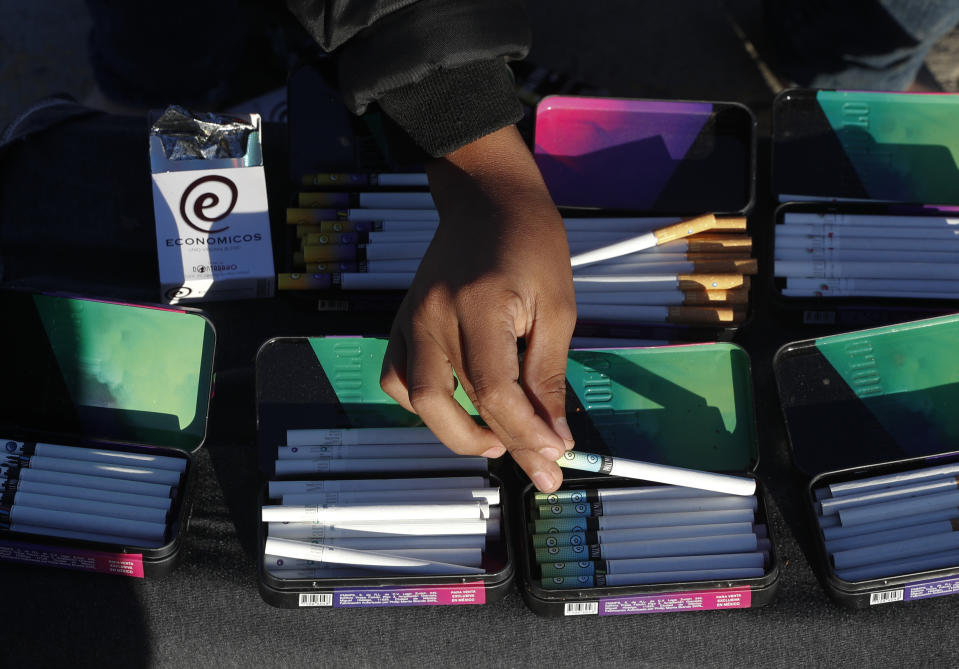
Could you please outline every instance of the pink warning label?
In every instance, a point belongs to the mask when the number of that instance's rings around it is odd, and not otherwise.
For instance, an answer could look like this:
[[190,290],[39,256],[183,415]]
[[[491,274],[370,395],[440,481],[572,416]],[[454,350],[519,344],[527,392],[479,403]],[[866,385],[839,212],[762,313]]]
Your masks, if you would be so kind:
[[414,587],[393,589],[389,588],[339,589],[334,591],[333,607],[337,608],[366,607],[409,606],[478,604],[486,604],[484,582],[474,582],[459,585]]
[[142,554],[119,554],[85,550],[59,546],[48,546],[6,541],[0,541],[0,561],[6,561],[103,573],[108,573],[143,578],[144,574]]
[[749,608],[751,604],[751,590],[748,586],[739,588],[721,589],[702,591],[667,593],[645,596],[632,596],[601,599],[599,603],[599,615],[618,615],[644,613],[655,613],[742,608]]

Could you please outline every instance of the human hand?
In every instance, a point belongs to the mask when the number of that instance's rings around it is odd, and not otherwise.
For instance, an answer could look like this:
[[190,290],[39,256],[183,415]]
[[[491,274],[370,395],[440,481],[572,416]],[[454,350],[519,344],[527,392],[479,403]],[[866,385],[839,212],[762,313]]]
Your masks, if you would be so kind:
[[[555,462],[574,443],[565,418],[565,374],[568,345],[577,319],[566,230],[533,159],[515,127],[510,125],[427,165],[432,194],[442,220],[395,318],[380,377],[383,391],[418,416],[454,453],[498,457],[507,450],[540,490],[549,493],[562,483],[562,472]],[[455,386],[453,371],[489,429],[476,424],[453,397]],[[518,357],[517,340],[524,336],[527,350],[521,367]]]

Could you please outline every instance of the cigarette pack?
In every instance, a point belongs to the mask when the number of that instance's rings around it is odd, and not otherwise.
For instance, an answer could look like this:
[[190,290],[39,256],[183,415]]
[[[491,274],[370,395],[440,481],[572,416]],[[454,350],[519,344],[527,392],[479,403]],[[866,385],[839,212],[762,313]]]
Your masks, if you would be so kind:
[[7,562],[140,577],[163,576],[179,563],[191,512],[195,476],[193,455],[204,443],[212,379],[215,334],[212,324],[200,311],[154,305],[118,303],[89,298],[6,289],[0,292],[0,309],[6,317],[0,348],[7,379],[0,397],[0,441],[4,448],[2,505],[4,529],[0,529],[0,559]]
[[160,134],[151,134],[149,141],[161,300],[170,304],[273,296],[275,280],[266,185],[261,146],[259,114],[238,115],[236,119],[252,128],[234,157],[185,158],[170,149]]
[[[278,474],[279,450],[291,451],[289,430],[334,428],[338,431],[359,428],[385,428],[401,431],[420,425],[415,416],[398,405],[381,390],[378,381],[386,340],[360,337],[288,337],[268,340],[256,356],[257,457],[264,484],[260,502],[263,507],[288,503],[272,489],[290,481],[302,481],[306,489],[315,490],[328,485],[351,491],[357,480],[370,481],[365,488],[381,498],[387,488],[376,480],[413,479],[402,493],[416,495],[409,487],[426,489],[428,479],[442,481],[457,478],[479,479],[483,488],[499,489],[498,513],[486,517],[480,538],[485,545],[479,566],[445,575],[424,574],[394,569],[347,573],[341,569],[327,570],[329,577],[316,569],[329,566],[309,560],[293,561],[265,553],[268,541],[280,536],[271,523],[259,522],[259,591],[265,602],[280,608],[363,608],[373,606],[407,606],[485,604],[499,600],[513,588],[514,562],[508,518],[510,502],[506,484],[496,466],[482,461],[481,472],[474,467],[476,458],[462,458],[472,466],[467,473],[453,456],[429,471],[424,471],[427,460],[433,462],[442,458],[409,458],[414,466],[399,472],[386,467],[341,474],[329,463],[305,473]],[[399,534],[390,527],[363,532],[362,544],[373,533],[376,541]],[[301,538],[318,546],[333,533],[321,529]],[[311,503],[323,508],[345,495],[333,493]],[[307,568],[294,574],[284,570],[292,563]],[[458,564],[455,559],[435,559],[439,562]]]
[[[530,609],[543,616],[612,615],[761,607],[772,601],[778,588],[780,567],[767,493],[757,473],[758,445],[748,354],[730,342],[651,348],[571,351],[567,369],[569,423],[577,444],[574,450],[691,469],[737,475],[756,482],[756,493],[749,497],[735,495],[699,497],[699,490],[564,470],[564,484],[555,496],[538,495],[530,484],[522,491],[521,513],[515,513],[519,588]],[[663,537],[682,537],[685,543],[699,531],[708,536],[733,532],[752,535],[739,538],[750,555],[733,557],[757,560],[743,573],[709,569],[726,555],[717,555],[719,539],[711,536],[705,548],[691,549],[662,544]],[[540,546],[550,532],[569,532],[567,525],[552,524],[551,517],[575,518],[577,528],[588,527],[585,547],[579,534],[564,534],[561,538],[586,549],[580,558],[562,551],[555,562]],[[666,499],[647,500],[640,495],[620,497],[636,487],[671,488]],[[639,552],[630,553],[623,543],[623,533],[632,534]],[[720,509],[742,509],[729,515],[709,511],[711,503]],[[602,529],[616,529],[608,545],[603,544]],[[733,520],[753,526],[753,530],[727,525]],[[606,556],[646,558],[635,560],[608,560]],[[698,560],[696,567],[680,568],[679,563]],[[633,573],[633,578],[617,579],[623,573]]]
[[770,270],[766,290],[774,310],[794,324],[860,329],[929,317],[954,311],[959,293],[959,275],[954,271],[959,254],[955,236],[959,191],[956,166],[959,153],[959,99],[954,96],[879,92],[792,89],[780,93],[774,101],[772,120],[772,192],[780,205],[774,211],[767,249]]
[[959,465],[956,447],[959,427],[954,406],[959,396],[959,373],[954,356],[959,317],[951,315],[789,343],[776,352],[774,368],[793,464],[808,480],[803,491],[803,503],[810,525],[810,555],[817,575],[827,593],[837,602],[852,609],[959,593],[959,555],[949,549],[958,508],[952,497]]

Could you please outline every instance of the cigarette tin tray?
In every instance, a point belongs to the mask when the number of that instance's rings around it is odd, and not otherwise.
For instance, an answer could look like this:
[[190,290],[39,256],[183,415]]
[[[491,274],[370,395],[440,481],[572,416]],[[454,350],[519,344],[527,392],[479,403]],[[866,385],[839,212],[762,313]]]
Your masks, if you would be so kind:
[[837,577],[828,557],[817,519],[815,489],[825,485],[959,461],[959,414],[954,410],[959,397],[959,369],[955,356],[955,343],[959,334],[959,314],[788,343],[776,353],[773,366],[794,466],[810,479],[804,491],[804,505],[815,544],[809,547],[809,558],[824,589],[838,604],[857,609],[885,603],[916,600],[959,592],[959,561],[952,567],[852,582]]
[[[777,318],[790,325],[803,325],[841,328],[843,330],[858,329],[914,320],[952,313],[959,310],[959,294],[953,299],[906,297],[877,297],[816,295],[807,297],[783,295],[787,280],[775,276],[776,241],[774,232],[768,237],[768,247],[763,254],[769,261],[770,267],[762,271],[766,276],[764,291]],[[772,230],[782,224],[786,215],[796,213],[830,215],[868,215],[884,217],[907,216],[940,217],[955,215],[954,208],[886,203],[848,202],[806,202],[785,202],[775,208]],[[823,278],[821,286],[838,285],[839,279]],[[959,252],[955,259],[959,264]]]
[[[748,476],[757,479],[757,523],[767,519],[768,495],[754,471],[758,464],[757,432],[748,353],[731,342],[646,348],[579,350],[570,352],[567,371],[568,395],[567,413],[577,450],[689,468]],[[542,588],[534,573],[534,562],[528,538],[527,515],[535,489],[527,481],[514,506],[515,536],[520,590],[530,609],[543,616],[604,615],[760,607],[772,602],[778,587],[780,567],[775,538],[770,531],[770,553],[763,577],[723,581],[704,581],[556,590]],[[636,481],[564,469],[564,489],[593,486],[614,487],[639,485]]]
[[0,396],[0,427],[2,438],[164,455],[186,459],[186,468],[171,509],[171,538],[161,547],[149,548],[75,539],[58,538],[0,530],[0,560],[138,577],[156,577],[170,572],[181,560],[183,543],[192,512],[195,452],[204,444],[213,380],[215,331],[209,319],[197,309],[105,301],[92,298],[15,289],[0,289],[0,308],[9,319],[0,339],[6,382]]
[[[896,215],[948,215],[959,203],[959,96],[895,92],[795,89],[782,90],[773,101],[771,179],[773,195],[782,206],[776,212],[772,228],[781,223],[783,214],[790,212]],[[785,319],[809,325],[839,326],[844,329],[871,327],[941,314],[955,309],[952,300],[885,298],[785,297],[780,294],[782,283],[771,277],[766,287],[774,310]],[[770,235],[770,253],[774,252],[774,235]]]
[[[386,343],[383,339],[356,337],[282,337],[268,340],[259,350],[255,360],[258,463],[265,479],[273,476],[273,460],[288,428],[407,427],[421,424],[418,419],[394,402],[379,388],[379,375]],[[275,578],[264,570],[262,556],[266,537],[265,523],[259,522],[258,560],[259,590],[264,601],[279,608],[325,607],[342,608],[491,603],[502,598],[513,588],[514,560],[510,537],[508,489],[496,461],[491,461],[490,473],[491,485],[501,485],[502,536],[484,558],[487,573],[474,576],[395,576],[300,580]],[[265,484],[259,502],[265,504],[268,496]],[[358,475],[352,478],[373,478],[377,476]],[[402,473],[382,478],[406,477]],[[308,476],[294,476],[298,479],[312,478]]]

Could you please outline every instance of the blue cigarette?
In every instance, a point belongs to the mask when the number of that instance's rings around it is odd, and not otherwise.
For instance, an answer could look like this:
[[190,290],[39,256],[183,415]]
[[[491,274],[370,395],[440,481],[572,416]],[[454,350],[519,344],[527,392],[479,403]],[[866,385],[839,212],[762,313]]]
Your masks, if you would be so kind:
[[538,565],[542,576],[570,576],[599,573],[614,573],[618,574],[646,572],[727,568],[763,568],[768,558],[768,553],[761,551],[705,555],[674,556],[664,557],[570,562],[542,563]]
[[747,509],[753,512],[757,507],[756,497],[725,495],[682,499],[623,500],[619,499],[602,500],[592,503],[541,505],[537,508],[540,518],[591,516],[605,516],[628,515],[640,513],[666,513],[688,511],[709,511],[739,509]]
[[817,515],[817,522],[821,528],[825,528],[839,526],[840,522],[837,514],[827,516]]
[[959,491],[927,495],[918,497],[879,503],[839,510],[840,521],[843,526],[849,526],[877,521],[882,519],[915,515],[950,508],[959,507]]
[[6,486],[11,491],[34,493],[62,497],[90,500],[143,507],[148,507],[168,511],[172,504],[172,498],[149,495],[141,495],[114,491],[30,481],[21,481],[14,479],[0,485],[0,487]]
[[24,456],[42,456],[75,460],[82,460],[171,470],[181,473],[186,470],[187,460],[182,458],[144,453],[80,447],[34,442],[21,442],[0,439],[0,444],[3,444],[6,454]]
[[873,477],[833,484],[827,486],[833,497],[859,493],[868,490],[882,488],[941,477],[959,475],[959,463],[945,465]]
[[23,491],[18,491],[11,496],[14,505],[24,505],[41,509],[59,510],[82,514],[99,515],[111,518],[123,518],[154,523],[166,523],[168,512],[163,509],[106,502],[94,500],[55,496]]
[[566,533],[550,533],[534,534],[531,539],[533,547],[544,547],[606,543],[677,537],[711,536],[711,535],[755,533],[755,526],[749,522],[712,524],[642,528],[629,528],[614,530]]
[[161,484],[144,481],[137,481],[105,476],[88,475],[39,469],[12,467],[0,464],[0,469],[5,469],[5,477],[10,478],[17,478],[20,482],[27,481],[103,490],[112,490],[142,495],[149,495],[170,498],[175,488],[168,484]]
[[11,507],[0,509],[0,522],[68,530],[157,541],[164,541],[167,529],[166,524],[121,518],[113,518],[96,515],[76,513],[67,511],[37,508],[15,504]]
[[687,525],[734,522],[752,522],[756,513],[750,509],[732,509],[715,511],[633,514],[617,516],[554,518],[533,520],[534,533],[559,532],[569,532],[593,530],[602,530],[679,525]]
[[633,542],[619,542],[610,544],[541,548],[533,549],[537,562],[576,561],[590,559],[604,559],[608,560],[687,555],[701,555],[715,553],[751,552],[757,550],[758,540],[754,533],[744,534],[661,539]]
[[125,537],[57,528],[53,528],[13,523],[7,528],[11,531],[43,536],[73,539],[120,545],[130,547],[161,547],[162,542],[148,539]]
[[536,493],[533,498],[535,503],[548,505],[557,504],[574,504],[596,499],[607,500],[615,498],[620,499],[643,499],[688,498],[718,496],[714,491],[675,486],[643,486],[641,487],[571,489],[558,491],[551,493]]
[[611,574],[590,576],[541,578],[541,584],[544,589],[562,589],[596,587],[611,587],[663,583],[673,583],[693,581],[718,581],[754,578],[761,578],[765,573],[762,568],[741,568],[737,569],[723,569],[657,572],[615,575]]
[[923,571],[956,566],[959,562],[959,549],[883,563],[872,564],[856,568],[839,570],[835,572],[838,577],[847,581],[858,581],[917,573]]
[[883,544],[838,551],[831,555],[834,567],[838,570],[866,565],[886,562],[959,548],[959,532],[952,531],[948,532],[905,540],[890,544]]
[[928,513],[909,516],[898,517],[847,527],[838,526],[823,528],[823,535],[826,540],[832,540],[852,536],[867,534],[920,524],[928,523],[943,520],[950,520],[959,517],[959,508],[949,508]]
[[871,546],[935,534],[959,530],[959,520],[943,520],[938,522],[906,526],[868,534],[857,535],[826,541],[825,546],[828,553],[862,547]]
[[900,499],[911,498],[926,495],[957,490],[959,486],[955,477],[949,477],[911,485],[890,487],[859,494],[852,494],[821,501],[819,507],[822,514],[827,515],[836,514],[841,509]]
[[24,468],[39,469],[92,476],[98,476],[148,482],[176,486],[180,483],[181,473],[170,470],[158,469],[128,465],[58,458],[37,455],[30,457],[11,456],[7,462]]

